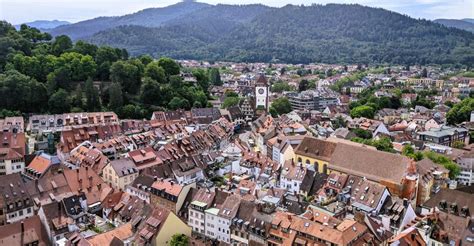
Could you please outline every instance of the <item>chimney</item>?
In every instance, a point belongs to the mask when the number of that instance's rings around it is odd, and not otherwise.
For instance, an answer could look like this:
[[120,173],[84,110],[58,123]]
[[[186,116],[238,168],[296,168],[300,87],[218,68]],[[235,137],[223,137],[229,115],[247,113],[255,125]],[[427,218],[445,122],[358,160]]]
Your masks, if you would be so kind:
[[89,176],[88,178],[89,182],[89,186],[91,189],[92,185],[92,180],[93,180],[92,176]]
[[24,222],[22,219],[21,224],[21,238],[20,245],[24,245],[24,233],[25,229],[24,226]]
[[407,208],[409,203],[408,200],[409,199],[404,198],[403,201],[403,205],[406,209]]
[[61,202],[58,201],[58,212],[59,220],[59,224],[61,224],[62,217],[61,208]]

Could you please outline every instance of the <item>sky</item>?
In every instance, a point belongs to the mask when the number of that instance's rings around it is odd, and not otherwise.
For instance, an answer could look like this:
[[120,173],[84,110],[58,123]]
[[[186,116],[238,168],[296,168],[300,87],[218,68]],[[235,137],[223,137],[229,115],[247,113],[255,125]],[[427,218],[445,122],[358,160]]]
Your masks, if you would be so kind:
[[[19,24],[36,20],[64,20],[72,22],[76,22],[101,16],[114,16],[127,14],[135,12],[145,8],[156,7],[163,7],[179,2],[176,0],[0,0],[0,19],[15,24]],[[211,4],[244,4],[259,3],[270,6],[279,7],[287,4],[308,5],[315,3],[319,4],[334,3],[357,3],[363,5],[383,8],[411,16],[415,18],[435,19],[440,18],[450,18],[454,19],[469,18],[474,18],[474,0],[198,0]]]

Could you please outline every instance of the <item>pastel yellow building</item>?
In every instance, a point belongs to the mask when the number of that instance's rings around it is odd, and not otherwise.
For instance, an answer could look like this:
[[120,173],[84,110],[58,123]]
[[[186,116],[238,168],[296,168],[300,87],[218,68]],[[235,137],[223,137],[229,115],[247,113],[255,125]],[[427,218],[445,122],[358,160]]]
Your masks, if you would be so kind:
[[328,166],[333,152],[337,144],[333,142],[322,140],[312,137],[305,137],[295,150],[295,156],[294,161],[298,164],[302,164],[307,167],[314,166],[314,170],[321,173],[328,173]]
[[112,185],[113,188],[120,189],[124,190],[125,187],[130,184],[138,177],[139,173],[133,161],[127,158],[120,159],[114,160],[108,163],[104,168],[102,177],[105,182]]
[[174,213],[170,212],[168,216],[164,222],[162,227],[161,228],[154,241],[155,241],[154,245],[159,246],[165,245],[169,245],[170,242],[173,235],[180,233],[186,235],[188,238],[191,237],[191,227],[190,227],[175,215]]

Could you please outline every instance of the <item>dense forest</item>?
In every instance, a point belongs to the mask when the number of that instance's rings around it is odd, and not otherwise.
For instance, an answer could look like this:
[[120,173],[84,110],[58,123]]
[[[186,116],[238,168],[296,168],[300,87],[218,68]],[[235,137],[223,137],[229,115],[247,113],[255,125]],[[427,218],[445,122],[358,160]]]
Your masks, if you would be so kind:
[[[227,60],[231,61],[309,63],[313,62],[336,63],[353,63],[376,64],[384,63],[399,64],[452,64],[474,66],[474,34],[455,28],[451,28],[426,20],[417,20],[404,15],[378,8],[373,8],[356,5],[327,4],[329,5],[296,6],[290,5],[280,8],[271,8],[260,5],[210,5],[160,23],[159,27],[152,27],[134,22],[126,25],[105,29],[85,39],[96,44],[125,48],[134,55],[151,54],[156,57],[165,56],[181,59]],[[188,3],[180,3],[182,7]]]
[[51,35],[29,27],[23,24],[18,31],[9,23],[2,21],[0,25],[0,112],[2,116],[16,115],[23,113],[48,113],[57,114],[66,112],[97,111],[113,110],[124,118],[137,118],[148,117],[151,111],[163,108],[175,109],[179,108],[204,107],[208,106],[208,96],[209,76],[217,76],[211,72],[199,69],[191,71],[198,81],[192,84],[183,81],[180,75],[181,68],[178,63],[169,58],[162,58],[155,60],[149,56],[142,56],[135,58],[130,58],[128,52],[124,49],[112,48],[108,46],[98,46],[82,41],[74,43],[69,37],[64,35],[58,36],[53,39]]
[[70,37],[74,40],[82,39],[90,36],[97,32],[120,26],[129,25],[138,25],[146,27],[159,27],[165,22],[184,16],[198,10],[209,6],[209,4],[193,2],[182,2],[163,8],[153,8],[145,9],[135,13],[122,16],[106,17],[100,17],[89,20],[83,21],[69,25],[63,25],[49,31],[53,36],[60,35],[66,35]]

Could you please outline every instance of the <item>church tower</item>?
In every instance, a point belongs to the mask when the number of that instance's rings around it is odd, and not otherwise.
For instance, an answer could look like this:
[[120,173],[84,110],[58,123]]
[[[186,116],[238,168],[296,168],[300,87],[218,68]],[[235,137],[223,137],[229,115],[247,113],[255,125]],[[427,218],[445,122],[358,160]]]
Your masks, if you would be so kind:
[[255,101],[256,105],[255,105],[257,110],[260,109],[264,109],[266,112],[268,109],[268,83],[264,75],[262,73],[256,82],[255,87],[255,93],[256,99]]

